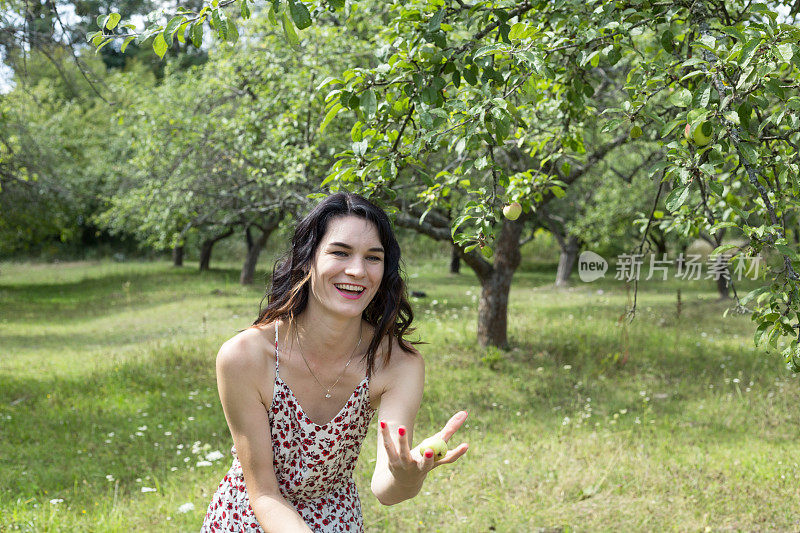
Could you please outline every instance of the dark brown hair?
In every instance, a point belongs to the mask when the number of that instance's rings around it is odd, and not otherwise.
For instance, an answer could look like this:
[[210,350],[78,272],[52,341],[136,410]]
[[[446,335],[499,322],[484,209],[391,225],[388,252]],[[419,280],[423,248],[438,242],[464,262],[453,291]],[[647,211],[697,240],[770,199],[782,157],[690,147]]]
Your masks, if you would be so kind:
[[[375,364],[375,355],[384,337],[397,338],[400,347],[407,352],[413,352],[412,344],[420,343],[407,341],[404,336],[414,331],[410,326],[413,320],[413,313],[407,297],[407,292],[401,268],[401,254],[399,246],[386,213],[363,197],[352,193],[336,193],[325,198],[304,218],[297,224],[291,243],[291,248],[275,264],[270,285],[264,297],[267,301],[266,307],[260,309],[258,317],[253,326],[269,324],[278,319],[287,319],[291,322],[298,315],[304,311],[308,302],[312,263],[317,249],[332,219],[348,215],[356,216],[371,222],[376,226],[384,253],[384,272],[379,289],[362,314],[362,319],[376,329],[365,355],[368,378],[372,375]],[[390,360],[392,343],[390,339],[384,363]]]

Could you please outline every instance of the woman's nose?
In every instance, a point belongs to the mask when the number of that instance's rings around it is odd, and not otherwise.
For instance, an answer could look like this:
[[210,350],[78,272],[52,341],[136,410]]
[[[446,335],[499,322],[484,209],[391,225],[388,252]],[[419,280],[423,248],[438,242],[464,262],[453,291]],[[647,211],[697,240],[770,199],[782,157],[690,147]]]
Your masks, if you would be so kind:
[[355,277],[360,277],[364,275],[366,270],[362,259],[354,256],[348,264],[345,270],[345,274],[351,275]]

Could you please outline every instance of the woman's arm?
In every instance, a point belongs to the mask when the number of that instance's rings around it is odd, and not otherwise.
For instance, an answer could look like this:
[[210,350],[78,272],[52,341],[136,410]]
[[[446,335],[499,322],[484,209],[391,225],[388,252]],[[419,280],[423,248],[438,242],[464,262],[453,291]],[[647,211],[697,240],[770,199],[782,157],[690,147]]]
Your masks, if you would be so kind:
[[[393,357],[391,366],[388,370],[388,385],[381,397],[379,411],[379,422],[376,466],[371,483],[372,492],[383,505],[392,505],[414,497],[418,494],[429,471],[436,466],[454,462],[467,451],[468,445],[463,443],[455,449],[449,451],[440,461],[434,461],[432,456],[412,454],[410,450],[413,435],[414,423],[422,399],[425,375],[424,361],[417,351],[411,355],[398,349],[398,354]],[[456,414],[438,434],[447,441],[466,420],[466,411]]]
[[272,444],[267,412],[262,401],[258,386],[258,379],[270,374],[265,364],[261,345],[255,343],[251,336],[255,333],[247,330],[224,344],[217,355],[216,366],[219,394],[226,418],[242,468],[248,495],[257,520],[265,532],[288,532],[307,533],[312,532],[302,518],[280,492],[273,465]]

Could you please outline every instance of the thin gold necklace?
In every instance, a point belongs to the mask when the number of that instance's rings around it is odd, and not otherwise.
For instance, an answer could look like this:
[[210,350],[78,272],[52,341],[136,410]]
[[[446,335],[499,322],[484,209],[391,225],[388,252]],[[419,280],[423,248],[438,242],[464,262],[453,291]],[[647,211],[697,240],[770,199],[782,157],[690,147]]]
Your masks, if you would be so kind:
[[326,390],[325,398],[327,399],[331,398],[331,392],[335,387],[344,375],[362,341],[363,329],[363,322],[360,328],[359,340],[342,372],[337,380],[330,388],[326,388],[318,379],[311,369],[309,364],[304,355],[300,343],[297,327],[295,325],[295,335],[300,353],[309,371],[320,386],[322,388]]

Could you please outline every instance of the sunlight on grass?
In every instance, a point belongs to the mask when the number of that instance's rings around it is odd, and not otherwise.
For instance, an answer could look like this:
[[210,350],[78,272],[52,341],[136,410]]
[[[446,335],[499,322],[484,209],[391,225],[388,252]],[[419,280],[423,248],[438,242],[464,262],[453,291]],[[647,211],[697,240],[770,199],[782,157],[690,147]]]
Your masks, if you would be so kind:
[[[726,304],[717,302],[711,282],[643,284],[637,316],[632,323],[618,320],[630,296],[619,282],[604,280],[556,292],[547,268],[529,268],[518,274],[510,299],[509,331],[512,350],[481,349],[475,345],[475,320],[480,287],[469,270],[457,276],[446,273],[447,259],[426,259],[408,263],[409,287],[428,294],[412,300],[428,372],[425,396],[417,421],[417,440],[437,430],[455,410],[468,409],[470,418],[455,440],[470,442],[470,451],[457,467],[434,470],[417,499],[388,508],[380,506],[369,491],[376,442],[374,430],[368,436],[356,472],[368,531],[534,531],[538,528],[629,531],[678,530],[793,530],[800,519],[798,383],[775,354],[753,349],[751,322],[744,316],[721,317]],[[213,362],[218,345],[254,320],[264,286],[241,288],[233,266],[203,273],[162,263],[84,263],[49,265],[0,263],[0,417],[2,421],[0,529],[31,531],[197,531],[211,496],[230,463],[230,439],[217,396]],[[681,288],[683,303],[680,317],[676,308],[676,290]]]

